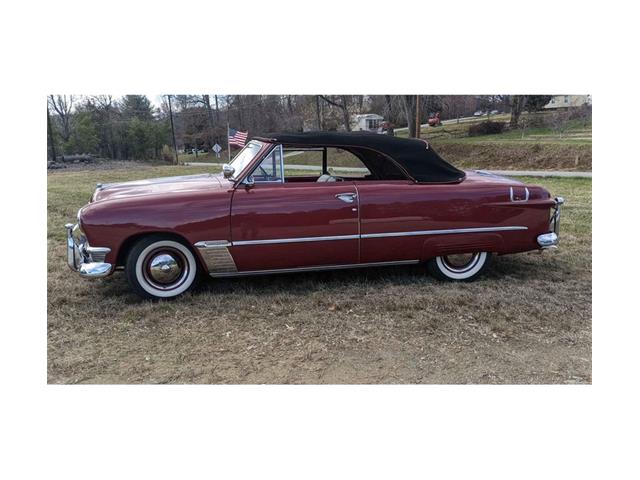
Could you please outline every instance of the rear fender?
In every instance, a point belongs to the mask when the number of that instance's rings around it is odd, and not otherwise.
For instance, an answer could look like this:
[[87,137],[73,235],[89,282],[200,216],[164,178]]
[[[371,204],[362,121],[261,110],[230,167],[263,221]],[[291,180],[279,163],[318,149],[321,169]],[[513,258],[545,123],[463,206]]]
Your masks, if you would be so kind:
[[451,234],[434,236],[425,240],[423,244],[421,260],[425,260],[438,256],[477,252],[502,252],[504,244],[503,237],[497,233],[477,233],[475,234]]

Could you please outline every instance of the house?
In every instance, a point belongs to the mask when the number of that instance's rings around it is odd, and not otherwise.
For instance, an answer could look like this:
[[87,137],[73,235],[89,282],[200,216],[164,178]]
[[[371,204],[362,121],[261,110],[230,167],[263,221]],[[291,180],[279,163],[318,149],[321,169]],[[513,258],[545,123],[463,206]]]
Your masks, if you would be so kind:
[[361,114],[357,115],[353,115],[351,123],[353,131],[370,131],[377,132],[379,129],[384,119],[385,118],[381,116],[376,114]]
[[544,106],[544,109],[553,109],[575,107],[580,107],[584,105],[591,105],[591,95],[556,95],[552,97],[549,103]]

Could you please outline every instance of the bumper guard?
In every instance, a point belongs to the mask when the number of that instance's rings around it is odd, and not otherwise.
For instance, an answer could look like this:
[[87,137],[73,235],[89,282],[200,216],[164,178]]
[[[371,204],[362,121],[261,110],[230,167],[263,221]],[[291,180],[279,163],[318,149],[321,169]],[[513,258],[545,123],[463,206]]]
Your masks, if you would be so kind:
[[105,247],[90,247],[79,227],[79,225],[69,224],[64,225],[67,231],[67,262],[71,270],[78,272],[82,277],[93,278],[98,278],[106,276],[111,272],[113,268],[112,264],[104,262],[105,257],[111,250]]
[[557,248],[559,241],[559,233],[560,223],[561,207],[565,201],[562,197],[556,197],[554,209],[550,219],[550,227],[552,231],[538,236],[537,241],[541,249],[548,249]]

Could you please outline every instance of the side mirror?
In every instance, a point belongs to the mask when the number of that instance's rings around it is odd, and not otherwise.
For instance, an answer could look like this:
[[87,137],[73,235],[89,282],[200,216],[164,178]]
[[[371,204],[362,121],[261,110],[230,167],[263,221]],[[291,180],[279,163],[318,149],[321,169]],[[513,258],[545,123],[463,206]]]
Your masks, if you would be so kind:
[[228,164],[224,164],[222,168],[224,177],[226,178],[230,178],[235,173],[235,169],[230,165]]

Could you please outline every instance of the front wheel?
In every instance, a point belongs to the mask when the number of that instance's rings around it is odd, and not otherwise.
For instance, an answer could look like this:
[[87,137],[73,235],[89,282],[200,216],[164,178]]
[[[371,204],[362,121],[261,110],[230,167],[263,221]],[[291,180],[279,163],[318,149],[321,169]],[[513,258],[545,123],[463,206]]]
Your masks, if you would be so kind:
[[185,245],[171,238],[159,235],[154,235],[144,238],[134,245],[128,256],[125,269],[128,281],[135,292],[145,298],[154,299],[171,298],[183,294],[194,286],[197,279],[198,267],[196,258],[190,249]]
[[491,259],[491,253],[487,252],[477,252],[476,253],[452,255],[436,257],[427,261],[427,268],[431,275],[441,280],[456,281],[470,281],[474,280],[484,272],[489,266]]

